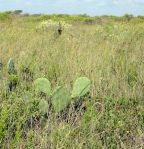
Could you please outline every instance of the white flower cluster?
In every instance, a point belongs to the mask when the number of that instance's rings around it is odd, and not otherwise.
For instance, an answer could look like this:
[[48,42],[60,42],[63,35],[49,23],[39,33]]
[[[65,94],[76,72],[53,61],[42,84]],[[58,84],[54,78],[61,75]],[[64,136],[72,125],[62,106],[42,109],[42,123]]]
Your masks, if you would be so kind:
[[35,28],[40,30],[47,31],[49,29],[56,29],[60,28],[63,29],[63,30],[71,27],[71,25],[63,21],[57,22],[59,21],[48,20],[44,20],[46,21],[43,21]]

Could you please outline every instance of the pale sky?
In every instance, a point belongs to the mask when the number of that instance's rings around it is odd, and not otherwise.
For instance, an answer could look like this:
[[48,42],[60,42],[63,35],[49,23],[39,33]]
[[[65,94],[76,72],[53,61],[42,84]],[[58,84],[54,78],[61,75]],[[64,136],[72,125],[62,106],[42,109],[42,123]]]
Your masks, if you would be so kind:
[[24,12],[33,13],[39,13],[54,14],[52,13],[59,14],[81,14],[86,13],[86,14],[94,16],[95,15],[123,15],[126,13],[137,15],[144,15],[144,0],[26,0],[0,0],[0,11],[16,10],[17,9],[23,10]]

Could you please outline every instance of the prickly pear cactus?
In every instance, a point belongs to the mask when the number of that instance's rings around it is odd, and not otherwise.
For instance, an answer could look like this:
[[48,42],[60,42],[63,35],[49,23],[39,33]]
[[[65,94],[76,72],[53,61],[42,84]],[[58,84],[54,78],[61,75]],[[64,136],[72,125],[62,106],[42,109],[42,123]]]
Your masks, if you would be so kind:
[[46,100],[42,99],[41,99],[39,103],[39,111],[41,115],[43,115],[47,113],[49,108],[48,102]]
[[60,112],[64,110],[71,102],[70,93],[68,89],[64,87],[58,87],[54,92],[53,96],[52,97],[52,104],[54,108],[55,112]]
[[72,92],[71,97],[72,98],[82,97],[83,96],[87,94],[90,90],[91,85],[91,81],[86,77],[81,77],[77,79],[74,83]]
[[34,83],[34,88],[37,93],[42,93],[40,92],[44,93],[49,96],[51,95],[51,84],[49,80],[45,78],[39,78],[35,80]]
[[15,68],[15,64],[13,59],[11,58],[10,58],[7,65],[7,70],[9,75],[14,74],[18,73],[17,72]]

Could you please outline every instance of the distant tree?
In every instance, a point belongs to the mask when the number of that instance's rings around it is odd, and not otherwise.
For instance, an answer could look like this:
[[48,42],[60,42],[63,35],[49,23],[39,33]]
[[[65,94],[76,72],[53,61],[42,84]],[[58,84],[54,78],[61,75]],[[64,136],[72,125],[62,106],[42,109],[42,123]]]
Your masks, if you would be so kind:
[[109,17],[109,15],[103,15],[100,17]]
[[5,11],[4,13],[8,14],[12,14],[12,11]]
[[144,16],[139,15],[138,17],[137,15],[137,18],[144,19]]
[[14,10],[13,13],[14,14],[18,15],[22,13],[24,11],[20,10]]
[[129,21],[135,17],[131,14],[125,14],[124,17],[127,21]]
[[42,14],[31,14],[31,16],[42,16]]
[[83,17],[86,18],[84,17],[89,17],[89,15],[85,13],[84,14],[80,14],[79,16]]
[[31,15],[29,13],[25,13],[21,15],[23,16],[21,17],[26,17]]

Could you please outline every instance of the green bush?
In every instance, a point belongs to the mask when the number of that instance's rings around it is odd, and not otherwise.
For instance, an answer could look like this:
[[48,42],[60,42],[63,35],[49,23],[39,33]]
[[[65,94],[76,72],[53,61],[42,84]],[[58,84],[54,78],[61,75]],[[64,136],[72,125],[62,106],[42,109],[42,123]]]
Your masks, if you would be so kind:
[[11,15],[10,15],[6,13],[0,13],[0,21],[4,21],[11,20],[12,19]]

